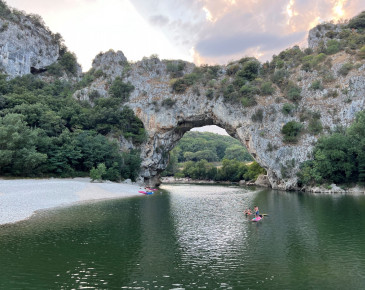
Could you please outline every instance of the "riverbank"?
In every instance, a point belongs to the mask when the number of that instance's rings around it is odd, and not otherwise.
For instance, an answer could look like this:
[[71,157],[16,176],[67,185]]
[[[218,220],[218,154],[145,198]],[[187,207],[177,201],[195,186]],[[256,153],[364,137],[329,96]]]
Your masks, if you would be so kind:
[[115,183],[111,182],[99,183],[91,183],[89,178],[75,178],[73,179],[16,179],[12,180],[0,179],[0,224],[14,223],[31,217],[36,211],[53,208],[61,206],[67,206],[81,202],[108,199],[124,198],[142,195],[137,190],[143,190],[141,186],[131,183]]

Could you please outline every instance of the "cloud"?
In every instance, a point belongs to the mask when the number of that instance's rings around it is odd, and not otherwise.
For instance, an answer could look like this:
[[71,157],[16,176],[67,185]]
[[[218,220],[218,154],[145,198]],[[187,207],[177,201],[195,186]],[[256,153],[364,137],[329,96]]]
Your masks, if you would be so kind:
[[[133,4],[142,15],[151,19],[161,27],[167,37],[182,49],[193,51],[195,61],[202,60],[219,63],[225,62],[237,56],[252,52],[263,60],[269,59],[272,54],[277,54],[282,50],[297,44],[302,46],[306,44],[306,37],[308,30],[316,25],[321,21],[339,20],[341,18],[350,18],[365,9],[365,2],[361,0],[279,0],[275,1],[259,0],[199,0],[195,1],[185,0],[157,0],[151,1],[133,0]],[[154,19],[151,11],[159,17]]]
[[149,20],[151,24],[158,26],[165,26],[170,22],[168,17],[167,17],[163,15],[155,15],[151,16]]
[[286,47],[301,40],[304,36],[306,32],[299,32],[284,36],[271,34],[272,33],[248,33],[244,32],[231,35],[222,35],[218,37],[214,36],[208,39],[203,40],[197,43],[196,49],[201,55],[209,57],[229,56],[241,52],[243,52],[253,47],[260,47],[263,51]]

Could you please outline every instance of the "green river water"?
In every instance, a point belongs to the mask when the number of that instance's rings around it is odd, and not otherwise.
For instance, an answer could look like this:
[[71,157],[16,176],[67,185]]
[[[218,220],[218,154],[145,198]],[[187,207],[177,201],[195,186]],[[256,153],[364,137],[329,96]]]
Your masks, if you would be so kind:
[[[101,201],[41,212],[29,220],[9,225],[0,226],[0,289],[346,289],[365,289],[365,196],[337,195],[318,195],[247,188],[201,185],[163,185],[164,190],[152,195],[116,200]],[[270,214],[258,223],[253,223],[243,213],[244,209],[258,205],[261,212]]]

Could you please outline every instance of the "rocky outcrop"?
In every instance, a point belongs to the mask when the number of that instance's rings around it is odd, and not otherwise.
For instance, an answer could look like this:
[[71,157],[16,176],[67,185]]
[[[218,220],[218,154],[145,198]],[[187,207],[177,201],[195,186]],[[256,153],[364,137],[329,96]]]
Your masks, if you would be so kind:
[[8,17],[0,17],[0,71],[6,74],[11,78],[18,76],[22,76],[27,74],[41,72],[48,66],[57,61],[59,54],[59,46],[53,34],[47,29],[35,18],[31,18],[19,12],[17,13],[9,14]]
[[330,39],[340,40],[340,34],[342,30],[343,32],[343,25],[339,24],[329,23],[324,23],[319,25],[318,25],[310,30],[308,36],[308,47],[314,50],[316,50],[322,44],[325,48],[327,43]]
[[[133,109],[135,113],[142,121],[147,132],[147,139],[141,146],[142,167],[139,180],[152,185],[159,183],[159,173],[164,170],[168,162],[168,153],[188,130],[195,127],[214,124],[223,128],[233,137],[241,141],[247,148],[256,161],[267,170],[269,182],[273,188],[286,190],[296,188],[297,184],[296,174],[301,163],[309,158],[314,144],[319,136],[311,134],[306,129],[302,134],[297,144],[284,143],[281,131],[283,125],[292,120],[300,122],[307,128],[311,118],[302,119],[306,112],[315,112],[320,115],[321,125],[328,131],[338,126],[348,126],[354,119],[357,112],[364,109],[365,95],[365,66],[363,61],[359,62],[354,56],[342,52],[327,58],[332,63],[327,72],[334,77],[329,84],[324,84],[323,88],[315,91],[312,87],[313,82],[323,77],[318,71],[307,72],[297,67],[288,78],[302,88],[301,99],[296,105],[295,110],[290,114],[284,114],[282,108],[288,101],[278,88],[273,95],[257,97],[257,105],[249,107],[244,107],[240,104],[233,104],[228,102],[219,94],[212,98],[208,97],[209,86],[200,85],[188,88],[183,94],[177,94],[171,90],[171,78],[167,70],[168,62],[156,58],[146,59],[129,65],[126,73],[125,66],[110,58],[108,63],[104,63],[111,71],[120,71],[126,82],[130,82],[136,87],[127,105]],[[118,75],[114,73],[98,80],[92,87],[102,89],[107,97],[107,83]],[[346,61],[356,64],[352,70],[345,76],[338,72]],[[224,65],[219,70],[215,84],[227,77]],[[186,64],[183,74],[189,74],[194,68],[194,64]],[[257,114],[262,117],[256,119]]]

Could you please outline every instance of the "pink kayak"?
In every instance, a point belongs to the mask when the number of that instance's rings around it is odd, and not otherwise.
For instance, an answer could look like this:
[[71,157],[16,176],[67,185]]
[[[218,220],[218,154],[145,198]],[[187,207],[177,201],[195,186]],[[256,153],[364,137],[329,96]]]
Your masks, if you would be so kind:
[[262,218],[263,217],[258,216],[256,219],[256,217],[251,220],[251,221],[256,222],[260,221]]
[[150,195],[154,193],[153,192],[139,191],[137,192],[142,193],[146,195]]

